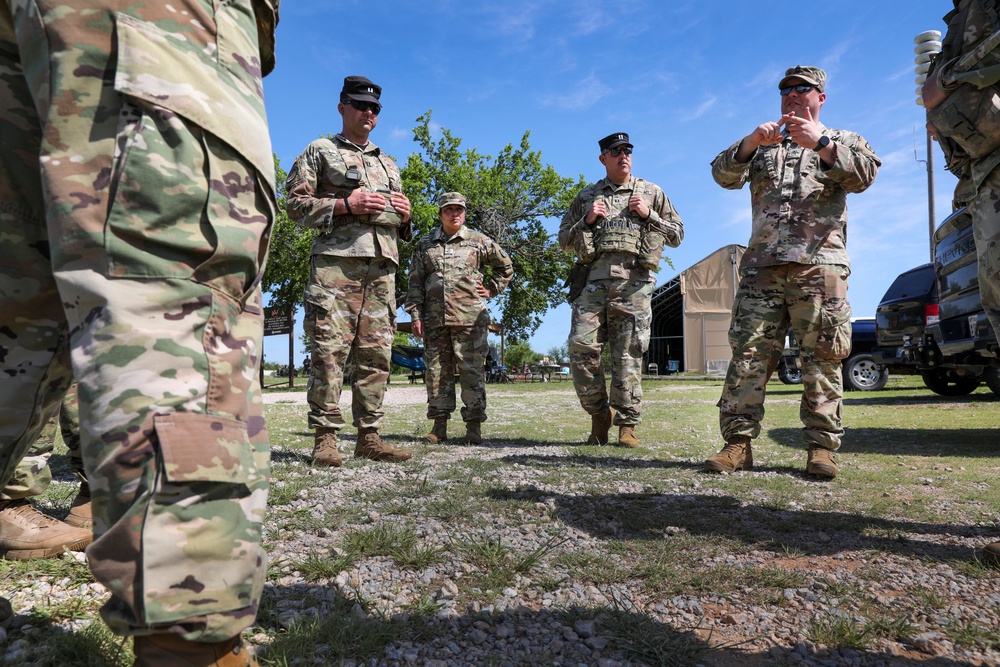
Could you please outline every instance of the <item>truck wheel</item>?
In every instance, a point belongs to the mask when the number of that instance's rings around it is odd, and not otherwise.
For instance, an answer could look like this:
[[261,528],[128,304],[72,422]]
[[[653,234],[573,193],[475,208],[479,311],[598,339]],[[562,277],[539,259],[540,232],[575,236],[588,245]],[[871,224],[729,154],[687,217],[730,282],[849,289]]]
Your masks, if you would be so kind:
[[921,373],[924,383],[931,391],[939,395],[953,397],[968,395],[977,389],[981,382],[981,377],[951,376],[944,370],[922,371]]
[[801,384],[802,380],[802,375],[801,370],[791,365],[781,362],[778,368],[778,376],[781,382],[788,385],[795,384]]
[[843,375],[846,388],[862,391],[871,391],[883,389],[888,381],[889,375],[887,367],[876,364],[871,354],[857,354],[847,359],[844,365]]
[[994,366],[988,366],[983,375],[983,379],[991,391],[996,395],[1000,395],[1000,367]]

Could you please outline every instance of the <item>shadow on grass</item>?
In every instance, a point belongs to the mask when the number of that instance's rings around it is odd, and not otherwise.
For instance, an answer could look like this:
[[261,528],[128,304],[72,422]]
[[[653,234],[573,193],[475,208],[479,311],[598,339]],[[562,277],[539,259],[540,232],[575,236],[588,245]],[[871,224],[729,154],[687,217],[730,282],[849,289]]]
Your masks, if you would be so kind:
[[[841,447],[841,453],[863,453],[911,456],[949,456],[983,458],[993,458],[1000,455],[996,429],[949,429],[943,424],[941,429],[881,428],[877,427],[852,427],[847,429]],[[801,428],[775,428],[768,430],[768,436],[781,446],[802,450],[804,458],[806,448],[801,439]]]
[[[947,543],[957,538],[983,539],[983,529],[963,525],[895,520],[850,513],[780,509],[757,505],[746,505],[736,498],[694,494],[612,494],[577,496],[555,495],[556,515],[560,520],[600,539],[627,540],[663,540],[679,528],[692,535],[722,538],[743,543],[747,548],[779,551],[793,550],[806,555],[823,556],[871,550],[936,561],[970,561],[974,555],[968,547]],[[512,491],[496,489],[491,494],[495,500],[536,501],[554,495],[533,489]]]
[[647,458],[638,453],[633,456],[614,455],[624,450],[606,448],[610,455],[600,456],[585,454],[552,455],[534,454],[514,455],[506,456],[502,460],[506,463],[553,468],[564,468],[568,466],[596,469],[702,469],[701,464],[684,461]]

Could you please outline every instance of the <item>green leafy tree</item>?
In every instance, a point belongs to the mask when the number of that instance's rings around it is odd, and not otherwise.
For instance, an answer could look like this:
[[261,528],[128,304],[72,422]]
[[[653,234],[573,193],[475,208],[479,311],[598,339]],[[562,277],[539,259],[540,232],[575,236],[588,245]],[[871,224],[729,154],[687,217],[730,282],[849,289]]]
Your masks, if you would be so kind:
[[[585,183],[581,175],[577,181],[559,175],[551,165],[543,165],[540,152],[531,150],[527,131],[518,145],[507,144],[495,158],[472,149],[461,150],[461,140],[443,128],[440,139],[434,140],[430,126],[431,114],[430,110],[417,119],[414,137],[420,151],[410,155],[402,174],[404,192],[411,201],[415,240],[439,225],[436,197],[445,192],[458,191],[466,195],[469,212],[466,224],[492,237],[510,254],[514,267],[514,278],[506,291],[496,300],[501,322],[510,337],[525,339],[537,329],[545,312],[565,299],[562,283],[573,259],[559,248],[557,240],[546,231],[543,221],[562,216]],[[412,245],[401,247],[401,267],[397,277],[397,294],[405,294]]]
[[508,368],[514,371],[518,371],[526,361],[531,364],[537,363],[540,359],[541,355],[531,349],[530,344],[526,341],[519,341],[510,344],[506,350],[505,359],[505,363]]
[[304,290],[309,277],[311,249],[316,231],[299,226],[287,216],[285,206],[287,195],[285,188],[287,174],[281,167],[278,158],[274,156],[277,185],[277,199],[278,209],[276,219],[272,230],[268,260],[262,282],[262,288],[269,296],[267,306],[296,306],[301,303]]
[[568,362],[569,359],[568,344],[562,344],[564,345],[554,346],[548,350],[547,355],[552,363],[563,363]]

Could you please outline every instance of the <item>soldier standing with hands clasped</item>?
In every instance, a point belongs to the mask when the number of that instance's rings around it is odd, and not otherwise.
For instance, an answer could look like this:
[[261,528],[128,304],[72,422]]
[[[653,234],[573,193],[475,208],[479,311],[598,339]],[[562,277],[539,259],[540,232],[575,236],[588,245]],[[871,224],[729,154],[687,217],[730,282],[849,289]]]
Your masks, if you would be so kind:
[[740,282],[733,306],[729,340],[733,353],[719,407],[724,449],[704,462],[709,471],[726,472],[753,467],[751,440],[760,434],[766,385],[782,354],[785,334],[790,323],[799,343],[803,367],[802,436],[808,447],[807,472],[832,479],[839,471],[831,453],[839,448],[841,439],[842,361],[851,350],[851,312],[847,297],[850,264],[847,252],[847,194],[865,191],[873,182],[881,163],[863,137],[852,132],[828,129],[819,122],[820,109],[826,100],[826,74],[821,68],[797,66],[788,69],[778,84],[782,115],[779,121],[764,123],[720,153],[712,163],[713,178],[726,189],[739,189],[750,182],[753,214],[751,237],[740,267]]
[[[966,207],[971,216],[978,261],[978,283],[982,304],[996,335],[1000,338],[1000,117],[997,112],[996,102],[1000,87],[1000,3],[995,0],[954,0],[954,10],[944,17],[948,27],[942,47],[922,88],[922,99],[927,110],[928,128],[939,142],[946,156],[948,169],[961,179],[959,188],[970,183],[976,193]],[[1000,565],[1000,541],[985,546],[984,560],[993,565]]]
[[[563,250],[574,252],[578,261],[569,281],[577,285],[570,295],[573,311],[568,344],[575,391],[584,410],[591,415],[591,431],[586,444],[606,445],[611,424],[619,425],[618,446],[639,447],[634,428],[641,422],[641,362],[649,342],[651,318],[651,298],[664,244],[677,248],[683,238],[683,222],[659,186],[632,176],[632,146],[626,133],[616,133],[599,140],[600,158],[607,177],[583,189],[575,198],[560,225],[559,242]],[[611,387],[609,395],[601,365],[601,354],[605,344],[611,345]]]
[[[501,293],[513,276],[512,262],[505,251],[489,237],[465,226],[468,205],[463,194],[453,192],[443,194],[439,199],[441,226],[418,243],[410,263],[409,284],[405,308],[411,315],[413,335],[425,339],[426,384],[428,396],[428,419],[434,420],[433,430],[425,437],[431,443],[443,442],[447,437],[447,423],[456,406],[455,375],[459,375],[463,405],[462,418],[466,425],[466,442],[477,445],[482,442],[481,423],[486,420],[485,360],[488,352],[488,327],[491,321],[485,300]],[[487,268],[491,271],[487,278],[483,273]]]
[[382,405],[390,370],[391,349],[396,327],[395,275],[399,259],[397,241],[411,239],[410,202],[402,192],[400,173],[395,163],[368,139],[379,120],[381,88],[363,76],[346,76],[337,108],[343,119],[342,131],[332,139],[315,139],[295,161],[286,182],[288,215],[296,222],[319,231],[312,249],[310,279],[305,294],[305,331],[312,341],[311,371],[308,389],[309,426],[315,429],[314,465],[341,466],[337,433],[345,424],[339,405],[345,365],[351,352],[356,370],[352,384],[353,424],[359,429],[354,457],[393,462],[409,460],[411,451],[394,448],[379,437],[378,430],[384,415]]

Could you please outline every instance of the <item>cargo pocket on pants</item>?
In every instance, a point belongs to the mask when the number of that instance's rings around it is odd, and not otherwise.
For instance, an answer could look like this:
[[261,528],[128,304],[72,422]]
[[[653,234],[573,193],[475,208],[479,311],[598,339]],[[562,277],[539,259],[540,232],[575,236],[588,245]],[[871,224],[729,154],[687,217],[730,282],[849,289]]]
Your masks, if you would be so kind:
[[651,313],[643,313],[645,314],[635,316],[633,320],[633,326],[632,339],[629,351],[630,355],[637,358],[642,356],[648,349],[650,337],[651,321]]
[[265,564],[260,546],[262,522],[266,506],[267,470],[259,467],[245,424],[235,420],[197,413],[176,413],[153,418],[158,443],[156,476],[142,527],[142,602],[145,623],[156,625],[250,607],[262,589]]
[[845,300],[838,299],[824,304],[820,312],[820,330],[814,350],[815,358],[821,360],[843,360],[849,356],[852,348],[851,335],[852,333],[850,319],[852,312],[849,303]]

